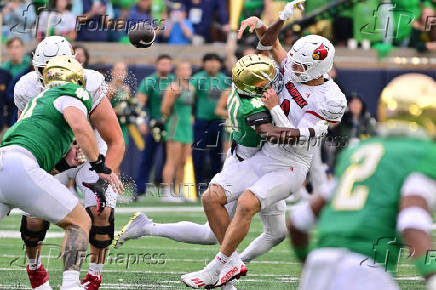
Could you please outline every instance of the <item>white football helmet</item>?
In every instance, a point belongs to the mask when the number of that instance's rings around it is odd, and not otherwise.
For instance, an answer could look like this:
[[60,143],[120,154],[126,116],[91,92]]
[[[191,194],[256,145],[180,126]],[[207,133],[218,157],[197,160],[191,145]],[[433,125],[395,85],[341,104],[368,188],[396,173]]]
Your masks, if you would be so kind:
[[[287,68],[285,71],[291,72],[291,79],[296,82],[307,82],[311,80],[316,79],[327,73],[332,69],[335,52],[335,48],[329,40],[321,36],[315,35],[310,35],[298,39],[288,53],[288,59]],[[303,72],[294,70],[293,71],[292,64],[301,65],[305,68]]]
[[38,76],[42,79],[42,73],[43,69],[49,61],[51,59],[56,56],[61,55],[73,56],[73,52],[71,44],[69,43],[67,39],[61,36],[51,36],[45,38],[38,44],[36,49],[33,55],[32,63],[36,72],[37,72]]

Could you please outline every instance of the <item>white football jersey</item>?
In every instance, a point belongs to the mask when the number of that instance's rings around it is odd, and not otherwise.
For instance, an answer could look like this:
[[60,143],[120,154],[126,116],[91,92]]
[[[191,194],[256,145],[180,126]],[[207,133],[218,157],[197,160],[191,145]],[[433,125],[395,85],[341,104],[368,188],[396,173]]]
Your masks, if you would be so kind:
[[[43,91],[43,85],[36,71],[32,71],[21,77],[14,87],[14,102],[20,111],[23,111],[29,101]],[[92,100],[92,106],[91,111],[101,102],[102,98],[106,96],[107,90],[107,85],[102,74],[94,70],[84,69],[84,76],[87,89],[90,93]],[[101,154],[106,154],[107,149],[107,145],[96,130],[94,130],[96,141]]]
[[[347,105],[345,96],[334,81],[330,80],[325,81],[322,85],[314,86],[309,86],[303,83],[293,82],[290,77],[286,72],[286,64],[287,60],[283,61],[284,77],[284,87],[279,96],[280,105],[286,117],[298,128],[313,128],[318,121],[325,120],[333,123],[340,122]],[[291,166],[294,164],[302,166],[308,171],[311,163],[314,147],[320,145],[320,140],[316,138],[308,142],[300,142],[296,145],[278,145],[267,142],[262,148],[265,154],[275,159],[282,160]]]

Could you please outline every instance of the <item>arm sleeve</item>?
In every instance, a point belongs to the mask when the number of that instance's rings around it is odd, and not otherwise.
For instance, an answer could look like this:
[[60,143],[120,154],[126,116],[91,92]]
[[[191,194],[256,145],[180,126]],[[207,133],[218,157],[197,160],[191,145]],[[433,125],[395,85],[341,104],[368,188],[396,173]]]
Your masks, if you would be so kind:
[[295,127],[289,119],[285,116],[283,111],[280,107],[279,105],[275,105],[270,112],[273,120],[276,126],[286,128],[293,128]]
[[88,111],[85,105],[79,100],[71,96],[62,96],[54,100],[53,104],[56,109],[57,110],[61,113],[63,114],[64,110],[68,107],[75,107],[80,110],[84,113],[87,118],[88,116]]
[[422,197],[426,200],[427,204],[430,209],[434,209],[436,204],[436,180],[432,179],[421,173],[414,172],[408,175],[403,184],[401,191],[401,196],[406,196],[417,195]]
[[246,121],[248,126],[254,126],[266,123],[271,123],[272,121],[271,115],[270,115],[269,111],[261,111],[252,114],[246,117]]

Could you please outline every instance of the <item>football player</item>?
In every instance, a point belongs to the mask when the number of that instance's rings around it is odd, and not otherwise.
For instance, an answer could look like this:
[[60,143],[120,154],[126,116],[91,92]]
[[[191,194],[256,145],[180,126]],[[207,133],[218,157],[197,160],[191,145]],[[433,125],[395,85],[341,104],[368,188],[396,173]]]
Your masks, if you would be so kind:
[[[280,72],[272,60],[262,55],[248,55],[238,60],[232,72],[233,86],[227,101],[227,109],[232,129],[232,148],[228,153],[222,171],[225,171],[255,154],[261,148],[262,138],[250,125],[264,123],[271,123],[273,120],[267,109],[261,101],[261,93],[273,85],[279,92],[283,83]],[[200,225],[185,221],[173,224],[155,224],[142,213],[137,213],[116,237],[113,246],[118,247],[127,240],[144,236],[160,236],[187,243],[212,244],[218,243],[208,224]],[[286,203],[281,201],[259,212],[265,231],[249,245],[241,255],[243,261],[248,262],[265,253],[285,239],[284,224]],[[236,200],[226,205],[227,212],[232,218],[236,204]],[[230,285],[227,289],[236,289]],[[319,135],[325,132],[321,131]]]
[[380,136],[362,141],[356,146],[350,146],[340,154],[336,165],[337,185],[333,188],[331,200],[321,212],[318,222],[318,239],[317,246],[306,258],[310,226],[315,223],[317,214],[311,214],[313,208],[317,213],[323,204],[312,201],[309,205],[293,214],[290,227],[293,244],[299,247],[301,260],[306,261],[299,289],[305,290],[332,289],[378,289],[395,290],[400,289],[389,272],[397,267],[401,248],[407,248],[419,274],[426,279],[427,289],[436,289],[436,264],[428,251],[433,249],[432,238],[433,211],[435,207],[436,195],[436,145],[434,141],[436,124],[436,84],[432,78],[418,74],[406,74],[391,81],[382,93],[378,110],[378,132]]
[[[0,186],[1,190],[0,199],[0,220],[12,208],[17,207],[36,217],[55,223],[66,231],[62,254],[64,267],[63,278],[61,289],[81,290],[79,277],[81,264],[86,253],[91,225],[89,216],[68,189],[48,173],[59,162],[69,149],[74,137],[88,159],[91,168],[99,177],[97,183],[92,185],[84,183],[89,187],[95,187],[104,180],[113,184],[119,181],[117,175],[110,170],[104,163],[104,156],[100,154],[92,129],[88,121],[89,114],[92,108],[92,100],[89,94],[84,88],[85,82],[83,68],[73,57],[64,55],[56,57],[49,61],[43,72],[43,83],[46,89],[32,99],[23,111],[18,121],[5,134],[0,147]],[[98,195],[104,194],[104,190],[101,185]]]
[[[65,184],[70,179],[75,179],[78,187],[85,195],[85,208],[91,218],[92,225],[89,237],[90,247],[90,269],[83,281],[85,289],[98,289],[101,282],[101,274],[107,249],[112,241],[114,233],[114,209],[116,204],[117,196],[112,187],[108,187],[104,199],[98,203],[93,192],[84,186],[83,182],[91,183],[97,181],[97,175],[90,168],[90,163],[86,162],[82,167],[70,169],[64,164],[60,170],[66,170],[55,177]],[[85,69],[84,76],[86,83],[86,89],[90,92],[92,104],[90,120],[95,129],[94,131],[100,153],[107,157],[105,163],[116,173],[123,158],[125,147],[122,133],[116,116],[106,95],[107,86],[102,74],[96,71]],[[35,70],[23,76],[16,84],[14,90],[14,101],[19,110],[23,111],[30,100],[44,89],[42,81],[42,71],[50,59],[57,55],[73,55],[71,44],[62,36],[52,36],[44,39],[36,48],[32,62]],[[49,288],[48,274],[41,263],[41,244],[49,227],[49,223],[40,219],[36,219],[29,216],[23,216],[20,230],[22,238],[26,246],[26,254],[28,258],[28,264],[27,269],[32,288],[45,289],[45,284]]]
[[[272,88],[267,91],[262,99],[265,105],[281,126],[286,127],[292,132],[295,123],[300,130],[291,135],[301,137],[297,143],[294,138],[290,138],[287,145],[274,145],[288,135],[282,131],[276,138],[276,129],[269,124],[259,124],[255,129],[270,140],[253,156],[231,169],[215,175],[202,199],[204,209],[211,227],[221,245],[220,251],[216,256],[203,270],[183,275],[182,280],[185,284],[194,288],[220,286],[235,278],[246,274],[247,269],[237,253],[236,248],[248,232],[253,215],[263,209],[287,197],[301,187],[311,162],[314,145],[309,137],[315,136],[309,128],[316,128],[325,121],[339,122],[346,108],[345,97],[336,84],[330,80],[326,80],[324,76],[332,67],[335,50],[330,41],[315,34],[299,39],[287,54],[278,42],[277,37],[280,25],[270,26],[262,37],[263,44],[259,45],[257,49],[270,50],[284,72],[284,81],[285,87],[280,94],[280,99]],[[282,24],[292,15],[293,3],[289,3],[279,14],[278,22]],[[223,205],[238,199],[236,212],[231,222]],[[250,28],[265,27],[257,21],[250,23]]]

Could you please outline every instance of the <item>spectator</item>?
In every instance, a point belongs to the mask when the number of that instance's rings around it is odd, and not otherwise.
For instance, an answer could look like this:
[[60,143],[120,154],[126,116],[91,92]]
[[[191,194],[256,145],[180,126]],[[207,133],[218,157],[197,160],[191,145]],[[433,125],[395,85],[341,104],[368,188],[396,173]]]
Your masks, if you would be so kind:
[[31,57],[28,55],[24,55],[24,45],[22,39],[18,37],[13,37],[8,40],[6,44],[7,50],[8,60],[1,64],[1,68],[7,70],[11,75],[13,79],[19,74],[24,71],[28,69],[31,63]]
[[73,6],[72,10],[73,14],[77,16],[77,41],[104,42],[108,40],[108,28],[110,25],[113,14],[111,1],[107,0],[73,0]]
[[193,25],[195,35],[201,36],[206,42],[213,42],[211,35],[212,24],[215,18],[215,14],[218,13],[222,31],[226,32],[230,30],[228,12],[227,1],[219,0],[183,0],[182,2],[184,3],[189,16],[188,17]]
[[9,33],[8,37],[11,38],[17,37],[21,38],[23,42],[30,42],[32,39],[32,34],[34,26],[36,20],[36,16],[33,3],[31,0],[12,0],[7,3],[2,11],[3,19],[3,25],[7,27],[6,29]]
[[[215,108],[220,97],[223,91],[230,86],[231,80],[220,71],[221,67],[221,58],[216,54],[206,54],[203,58],[203,70],[194,75],[191,82],[195,90],[196,100],[196,108],[194,129],[193,161],[195,177],[197,184],[207,184],[214,175],[220,171],[221,167],[221,155],[222,141],[221,131],[223,124],[220,116],[215,114]],[[209,161],[210,169],[206,170],[205,164]]]
[[[335,142],[336,156],[346,145],[358,143],[360,139],[365,139],[375,134],[376,130],[375,128],[376,124],[375,120],[366,109],[366,106],[362,98],[357,93],[352,93],[348,101],[348,109],[345,113],[341,121],[341,123],[330,130],[329,134]],[[329,168],[334,168],[335,162],[333,158],[333,164],[329,164]]]
[[147,23],[150,24],[152,20],[151,11],[151,0],[138,0],[138,2],[134,5],[133,5],[128,14],[127,18],[128,24],[128,28],[139,22],[148,21]]
[[430,27],[426,27],[430,19],[432,19],[435,15],[433,8],[429,7],[422,9],[419,19],[412,24],[412,29],[411,33],[409,46],[416,48],[418,52],[436,51],[436,28],[432,26]]
[[89,64],[89,53],[87,49],[85,47],[75,45],[77,46],[73,46],[73,50],[75,54],[75,57],[81,65],[85,68],[87,68]]
[[125,82],[128,73],[126,64],[122,62],[118,62],[113,65],[111,73],[111,80],[108,84],[108,89],[107,96],[111,102],[113,108],[118,118],[119,123],[121,128],[126,146],[127,148],[129,139],[128,128],[128,120],[124,109],[128,103],[130,98],[130,88]]
[[8,103],[7,89],[10,83],[12,78],[10,74],[7,70],[1,69],[0,70],[0,140],[4,130],[8,127],[7,121],[4,112],[7,111],[5,107]]
[[[192,125],[192,110],[194,89],[189,82],[192,72],[191,65],[185,61],[176,66],[176,74],[177,80],[171,84],[166,90],[164,94],[161,110],[163,115],[167,118],[166,127],[166,160],[163,172],[163,181],[166,186],[166,192],[163,196],[165,201],[183,201],[183,186],[185,165],[187,157],[190,153],[191,145],[193,140]],[[171,189],[174,181],[174,191]],[[173,194],[178,192],[178,198]]]
[[142,80],[138,89],[137,97],[138,101],[146,107],[149,122],[138,125],[139,130],[145,137],[145,149],[143,152],[136,179],[137,189],[137,194],[143,194],[145,191],[145,184],[149,182],[150,172],[154,166],[154,178],[156,182],[162,182],[162,169],[165,158],[165,150],[163,142],[160,137],[158,126],[150,129],[150,125],[157,124],[162,119],[161,108],[162,97],[165,90],[175,78],[171,73],[172,67],[172,58],[168,55],[164,54],[158,56],[156,63],[156,72]]
[[76,22],[76,17],[67,9],[68,1],[66,0],[56,0],[55,11],[51,10],[45,10],[41,13],[39,17],[38,30],[38,37],[42,38],[47,36],[54,35],[60,35],[65,37],[69,39],[69,41],[73,41],[76,39],[77,35],[75,28]]
[[34,67],[29,63],[28,67],[24,68],[25,69],[21,71],[14,77],[12,77],[11,81],[8,86],[6,93],[5,116],[5,122],[9,128],[11,126],[17,121],[18,115],[18,110],[15,104],[14,103],[14,91],[15,85],[20,79],[23,76],[34,69]]
[[174,8],[170,14],[170,19],[167,23],[164,32],[164,37],[168,39],[168,43],[173,44],[181,45],[190,43],[192,38],[193,30],[192,24],[190,20],[186,19],[186,12],[184,7],[179,3],[174,3]]

